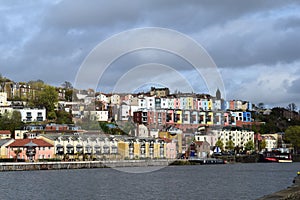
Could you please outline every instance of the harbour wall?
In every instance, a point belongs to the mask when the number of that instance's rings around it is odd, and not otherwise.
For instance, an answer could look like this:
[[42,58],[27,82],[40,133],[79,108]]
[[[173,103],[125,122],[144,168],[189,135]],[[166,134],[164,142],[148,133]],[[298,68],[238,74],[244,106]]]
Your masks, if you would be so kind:
[[67,162],[42,162],[26,163],[22,162],[18,163],[19,162],[13,163],[0,163],[0,171],[19,171],[40,170],[50,170],[73,169],[96,168],[104,168],[127,167],[135,167],[158,166],[167,166],[171,164],[175,160],[123,160],[121,161],[89,161]]
[[300,174],[298,174],[297,178],[296,176],[293,182],[293,185],[289,187],[288,188],[277,192],[269,195],[267,195],[263,197],[258,199],[259,200],[279,200],[277,199],[284,200],[299,200],[300,198]]

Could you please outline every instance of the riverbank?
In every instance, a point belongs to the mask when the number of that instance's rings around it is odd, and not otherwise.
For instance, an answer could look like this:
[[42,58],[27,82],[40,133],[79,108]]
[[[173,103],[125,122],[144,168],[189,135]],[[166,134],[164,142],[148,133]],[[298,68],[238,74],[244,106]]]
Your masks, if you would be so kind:
[[263,197],[258,199],[259,200],[279,200],[277,199],[284,200],[299,200],[300,198],[300,175],[298,174],[295,178],[293,182],[293,185],[289,187],[288,188],[277,192],[269,195],[267,195]]
[[41,170],[52,170],[73,169],[96,168],[105,168],[128,167],[135,167],[158,166],[167,166],[174,162],[174,160],[122,160],[120,161],[95,161],[61,162],[41,162],[27,163],[23,162],[9,163],[0,163],[0,171],[20,171]]

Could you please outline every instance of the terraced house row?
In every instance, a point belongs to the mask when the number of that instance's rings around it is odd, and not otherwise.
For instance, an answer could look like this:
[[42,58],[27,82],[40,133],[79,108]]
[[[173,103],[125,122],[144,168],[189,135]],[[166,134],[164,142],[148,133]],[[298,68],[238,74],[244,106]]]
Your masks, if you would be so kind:
[[1,158],[16,158],[28,160],[29,159],[27,149],[33,146],[35,155],[32,160],[45,159],[52,159],[54,158],[66,160],[83,160],[87,159],[92,160],[117,159],[149,159],[176,158],[177,152],[177,148],[175,143],[171,141],[167,142],[163,139],[130,137],[126,136],[105,136],[93,135],[85,136],[87,135],[59,134],[41,134],[37,138],[17,139],[13,139],[1,140],[0,146],[1,148]]
[[111,120],[122,121],[127,121],[133,118],[135,123],[147,125],[171,125],[175,124],[179,125],[183,124],[212,125],[230,125],[234,126],[243,123],[251,123],[251,118],[252,104],[247,101],[235,100],[227,101],[221,98],[221,94],[218,89],[215,97],[207,94],[181,93],[169,94],[169,88],[156,88],[152,87],[150,92],[146,93],[132,94],[107,94],[101,93],[96,95],[94,99],[89,99],[87,102],[88,95],[84,96],[81,95],[85,102],[94,103],[95,110],[87,110],[84,104],[73,104],[71,110],[75,116],[79,118],[88,117],[98,121],[107,121]]

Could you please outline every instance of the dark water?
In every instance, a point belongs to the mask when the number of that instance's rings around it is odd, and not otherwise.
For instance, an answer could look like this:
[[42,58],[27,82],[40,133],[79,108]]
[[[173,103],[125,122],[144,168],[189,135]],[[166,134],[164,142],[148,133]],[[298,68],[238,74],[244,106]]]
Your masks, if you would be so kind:
[[[283,189],[291,185],[296,172],[300,170],[300,163],[254,163],[252,164],[238,164],[195,166],[172,166],[148,173],[127,173],[112,169],[92,169],[70,170],[46,171],[0,172],[0,199],[74,199],[144,199],[223,199],[255,199],[267,194]],[[133,169],[140,170],[140,168],[130,168]]]

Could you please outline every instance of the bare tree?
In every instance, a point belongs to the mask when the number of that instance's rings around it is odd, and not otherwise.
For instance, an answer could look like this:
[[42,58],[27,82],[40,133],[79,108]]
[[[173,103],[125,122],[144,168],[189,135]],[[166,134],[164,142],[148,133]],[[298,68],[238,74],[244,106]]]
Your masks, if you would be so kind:
[[73,87],[71,82],[67,81],[66,81],[62,84],[62,88],[63,87],[66,89],[72,89]]
[[297,110],[297,107],[295,103],[291,103],[289,104],[288,104],[287,108],[288,110],[293,112],[293,111]]

